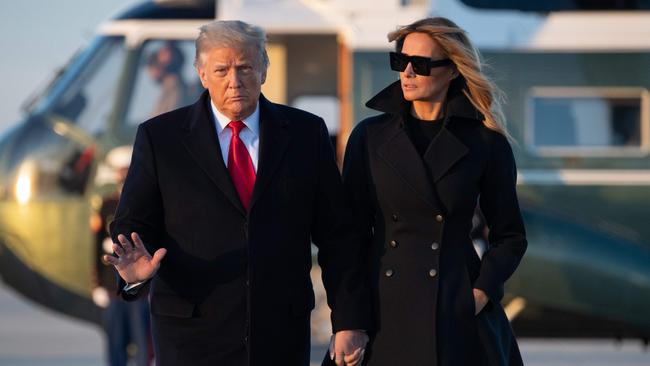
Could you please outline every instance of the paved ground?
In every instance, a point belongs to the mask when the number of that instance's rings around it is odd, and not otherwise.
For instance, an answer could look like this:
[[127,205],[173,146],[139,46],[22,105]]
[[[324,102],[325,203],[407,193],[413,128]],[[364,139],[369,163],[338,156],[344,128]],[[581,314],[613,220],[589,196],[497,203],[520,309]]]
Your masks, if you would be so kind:
[[[103,339],[101,332],[97,328],[73,319],[59,315],[25,300],[0,282],[0,366],[102,366]],[[597,341],[589,340],[521,340],[520,343],[526,366],[650,366],[650,349],[645,347],[638,341],[627,341],[620,343],[608,340]],[[312,365],[317,365],[325,351],[325,345],[312,348]]]
[[102,358],[103,340],[99,329],[74,319],[65,317],[29,302],[5,286],[0,279],[0,366],[33,366],[37,365],[58,366],[87,366],[102,365]]

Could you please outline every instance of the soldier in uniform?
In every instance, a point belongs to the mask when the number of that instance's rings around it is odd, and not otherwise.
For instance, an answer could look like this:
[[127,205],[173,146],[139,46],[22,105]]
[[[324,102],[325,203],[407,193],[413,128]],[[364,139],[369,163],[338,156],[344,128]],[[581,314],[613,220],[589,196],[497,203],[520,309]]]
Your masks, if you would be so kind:
[[126,366],[129,358],[133,359],[134,363],[139,366],[146,366],[150,364],[150,340],[148,300],[145,298],[132,302],[123,301],[119,295],[117,283],[118,274],[114,267],[104,260],[104,256],[113,252],[111,238],[108,232],[108,225],[113,219],[115,211],[118,205],[120,192],[129,167],[132,150],[131,146],[120,146],[111,150],[106,157],[106,164],[115,174],[116,191],[103,197],[101,206],[98,211],[91,216],[91,227],[95,235],[96,250],[92,297],[95,304],[103,308],[103,325],[106,335],[106,348],[107,364],[111,366]]
[[[390,54],[390,67],[399,73],[400,80],[387,87],[369,101],[367,106],[383,113],[360,122],[351,134],[346,151],[343,172],[345,185],[364,224],[367,241],[364,267],[373,295],[377,328],[370,333],[370,342],[364,356],[369,366],[392,365],[521,365],[522,361],[514,335],[500,303],[504,283],[516,269],[525,251],[527,244],[515,189],[516,167],[499,108],[498,89],[482,74],[479,56],[462,29],[446,18],[428,18],[398,29],[389,34],[389,41],[396,41],[396,51]],[[481,258],[475,253],[470,235],[474,210],[478,199],[490,231],[488,248]]]

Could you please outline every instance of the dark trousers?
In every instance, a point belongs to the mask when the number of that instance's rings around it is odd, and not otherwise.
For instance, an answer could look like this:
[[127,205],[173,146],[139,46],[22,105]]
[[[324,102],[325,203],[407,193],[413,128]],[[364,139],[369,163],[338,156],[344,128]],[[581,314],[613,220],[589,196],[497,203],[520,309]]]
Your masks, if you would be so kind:
[[120,299],[111,299],[109,304],[104,313],[104,326],[107,337],[107,361],[110,366],[126,366],[129,355],[126,349],[130,344],[136,346],[136,352],[134,356],[134,361],[137,366],[149,366],[149,351],[150,325],[148,304],[147,300],[141,300],[130,302],[126,302]]

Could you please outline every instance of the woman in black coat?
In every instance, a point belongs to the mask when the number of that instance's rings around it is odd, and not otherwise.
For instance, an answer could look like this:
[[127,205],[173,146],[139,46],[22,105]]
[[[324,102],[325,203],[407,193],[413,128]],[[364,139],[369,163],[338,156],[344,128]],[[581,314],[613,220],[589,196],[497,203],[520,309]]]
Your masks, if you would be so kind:
[[[428,366],[521,365],[522,361],[514,335],[501,305],[504,283],[516,269],[525,251],[527,244],[516,193],[516,169],[512,152],[504,129],[495,86],[482,74],[479,56],[461,28],[446,18],[428,18],[401,28],[389,34],[389,41],[396,41],[396,52],[390,54],[391,69],[399,72],[400,80],[389,86],[369,101],[367,106],[384,113],[364,120],[352,132],[347,146],[343,172],[345,183],[363,223],[368,239],[364,267],[374,297],[376,328],[370,332],[370,342],[365,352],[365,364],[373,366],[389,365]],[[488,247],[481,260],[474,249],[470,237],[472,217],[478,200],[490,230]]]

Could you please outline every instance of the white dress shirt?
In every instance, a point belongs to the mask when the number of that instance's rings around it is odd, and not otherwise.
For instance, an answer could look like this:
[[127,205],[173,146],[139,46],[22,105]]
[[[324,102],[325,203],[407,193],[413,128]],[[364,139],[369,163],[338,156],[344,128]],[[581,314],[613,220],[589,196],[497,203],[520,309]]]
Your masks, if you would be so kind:
[[[249,153],[256,173],[258,166],[259,140],[259,103],[258,103],[253,114],[241,121],[247,126],[240,131],[239,136]],[[231,137],[232,137],[232,129],[226,126],[232,121],[227,117],[220,113],[211,100],[211,105],[218,138],[221,149],[223,160],[226,166],[228,165],[228,155]]]

